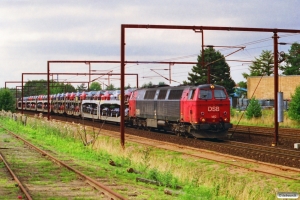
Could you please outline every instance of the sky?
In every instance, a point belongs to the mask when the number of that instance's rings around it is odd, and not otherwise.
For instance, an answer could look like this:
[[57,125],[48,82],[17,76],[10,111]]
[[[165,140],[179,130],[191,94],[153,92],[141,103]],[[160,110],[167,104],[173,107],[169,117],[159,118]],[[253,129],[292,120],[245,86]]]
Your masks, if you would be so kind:
[[[55,60],[110,61],[120,61],[120,52],[121,24],[141,24],[238,27],[265,28],[296,29],[300,30],[299,13],[300,2],[296,0],[283,1],[279,0],[253,0],[249,1],[235,0],[226,1],[216,0],[191,0],[187,1],[179,0],[118,0],[105,1],[101,0],[50,0],[0,0],[0,88],[5,86],[5,81],[10,89],[22,85],[18,83],[7,83],[11,81],[22,81],[22,73],[47,73],[47,61]],[[201,34],[190,30],[134,29],[126,29],[125,38],[126,45],[125,54],[125,61],[156,61],[197,62],[197,57],[201,50]],[[249,73],[249,63],[259,56],[263,50],[273,50],[273,33],[242,32],[226,31],[204,31],[204,45],[227,46],[245,46],[245,49],[226,57],[227,60],[237,60],[241,61],[227,61],[230,67],[231,77],[235,82],[246,81],[242,76],[243,72]],[[139,86],[150,81],[154,84],[161,82],[169,83],[169,69],[171,69],[171,85],[176,85],[186,79],[193,65],[174,65],[169,68],[169,64],[126,64],[125,73],[138,73]],[[50,65],[50,73],[89,73],[89,65],[84,63],[78,64],[58,64]],[[120,73],[120,64],[100,64],[92,63],[90,68],[95,73],[108,73],[113,69],[112,73]],[[120,88],[120,77],[116,75],[112,76],[91,75],[91,80],[95,79],[103,85],[110,83]],[[54,79],[67,82],[88,82],[90,77],[82,75],[55,75]],[[279,33],[279,42],[291,43],[300,41],[300,34]],[[23,74],[24,81],[46,79],[46,75],[33,75]],[[237,48],[223,48],[216,47],[225,57],[237,50]],[[136,86],[136,76],[126,76],[125,85]],[[279,51],[288,52],[290,45],[279,45]],[[74,83],[74,87],[80,84]]]

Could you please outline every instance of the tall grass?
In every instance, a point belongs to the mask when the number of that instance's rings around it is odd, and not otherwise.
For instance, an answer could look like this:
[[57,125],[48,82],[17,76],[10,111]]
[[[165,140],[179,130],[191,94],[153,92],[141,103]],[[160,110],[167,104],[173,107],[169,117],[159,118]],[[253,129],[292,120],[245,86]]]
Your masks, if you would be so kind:
[[[262,110],[262,116],[258,118],[254,118],[250,119],[250,120],[245,117],[244,111],[240,111],[233,109],[231,109],[231,123],[235,124],[246,125],[254,126],[273,127],[274,125],[274,110]],[[280,122],[279,125],[281,127],[296,128],[300,128],[300,123],[289,118],[287,112],[284,112],[284,117],[283,122]]]
[[[71,157],[79,163],[89,168],[90,173],[102,177],[112,177],[117,178],[119,182],[137,184],[132,182],[138,177],[142,177],[161,182],[164,187],[157,187],[158,191],[149,195],[154,199],[249,199],[274,199],[276,195],[276,191],[299,191],[300,183],[295,181],[287,181],[283,179],[273,179],[269,177],[251,172],[242,172],[237,169],[225,164],[219,164],[209,160],[190,158],[185,156],[180,153],[157,149],[128,142],[127,141],[125,150],[121,148],[119,140],[111,137],[105,136],[100,134],[94,145],[84,146],[78,134],[85,129],[80,125],[71,123],[65,124],[53,121],[48,121],[42,117],[29,118],[26,127],[19,122],[11,119],[9,113],[6,117],[0,117],[0,123],[4,126],[25,136],[48,148],[61,154],[66,154],[68,159]],[[163,189],[167,186],[175,189],[178,185],[183,187],[177,197],[163,196]],[[141,174],[130,174],[125,171],[130,167]],[[108,164],[111,159],[116,163],[116,167],[113,167]],[[0,113],[3,116],[6,114]]]

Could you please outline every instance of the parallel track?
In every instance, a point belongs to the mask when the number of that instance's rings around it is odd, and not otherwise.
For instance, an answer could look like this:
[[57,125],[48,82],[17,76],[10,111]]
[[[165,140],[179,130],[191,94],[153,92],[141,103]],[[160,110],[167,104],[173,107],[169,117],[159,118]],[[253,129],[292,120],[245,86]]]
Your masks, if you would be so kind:
[[[276,147],[270,147],[270,143],[266,143],[263,145],[252,144],[252,139],[246,142],[224,141],[221,142],[215,141],[197,140],[189,138],[178,137],[165,133],[159,133],[125,127],[126,134],[129,134],[139,136],[150,139],[154,139],[160,141],[164,141],[179,145],[184,145],[190,147],[205,149],[242,157],[249,159],[253,159],[259,161],[271,163],[279,165],[300,168],[300,160],[299,156],[300,152],[299,150],[291,150],[286,148]],[[97,121],[94,122],[90,120],[83,120],[76,118],[69,118],[69,117],[53,115],[51,118],[69,122],[73,121],[76,123],[80,123],[89,126],[100,127],[100,123]],[[109,130],[119,132],[120,129],[119,126],[115,126],[110,124],[105,124],[102,129]],[[252,134],[251,137],[254,137],[265,131],[263,130],[272,130],[270,129],[262,129],[259,127],[250,127],[253,133],[256,131],[259,134]],[[286,129],[290,132],[295,129]],[[248,127],[244,127],[244,130],[248,130]],[[296,133],[300,133],[300,131],[295,131]]]
[[[159,133],[135,129],[126,127],[126,140],[133,141],[141,144],[169,150],[176,148],[178,151],[190,156],[211,160],[247,170],[275,176],[287,179],[299,181],[300,165],[299,166],[300,161],[299,152],[264,146],[231,141],[225,141],[221,142],[202,140],[197,140],[189,138],[185,138],[165,133]],[[235,163],[214,159],[199,155],[204,152],[217,155],[218,156],[224,156],[232,160],[240,160],[257,165],[269,167],[273,169],[277,169],[277,173],[273,173],[265,170],[261,170],[260,167],[254,168],[245,167]],[[119,127],[106,123],[101,134],[108,134],[113,137],[119,138]],[[94,122],[85,120],[84,123],[86,127],[92,129],[97,132],[97,127],[99,127],[100,122]],[[281,166],[283,158],[292,161]],[[63,117],[59,119],[63,121],[67,119],[70,123],[70,118]],[[208,151],[203,149],[213,150],[217,152]],[[168,146],[172,146],[174,148],[165,148]],[[262,159],[256,159],[258,155]],[[278,153],[273,151],[278,149]],[[79,119],[76,123],[80,123]],[[286,175],[283,175],[283,170]],[[275,160],[278,158],[279,162]],[[289,172],[290,176],[286,174]],[[242,157],[235,157],[240,156]]]
[[[104,194],[111,199],[125,199],[123,196],[115,192],[101,183],[90,177],[84,174],[78,170],[65,163],[46,152],[22,138],[16,134],[10,131],[2,126],[0,126],[1,128],[6,130],[7,132],[8,133],[12,135],[19,140],[21,140],[25,144],[39,153],[44,157],[50,158],[53,162],[68,169],[69,170],[75,173],[88,183],[90,185],[100,191]],[[16,178],[17,177],[10,168],[9,170],[10,172],[14,178],[17,182],[20,188],[24,193],[27,199],[32,199],[32,198],[26,190],[24,186],[21,182],[21,181]],[[9,167],[8,162],[6,162],[3,156],[1,156],[1,158],[6,164],[7,167]]]
[[[234,126],[233,128],[229,129],[229,133],[234,134],[236,133],[243,134],[259,135],[262,136],[273,137],[274,135],[274,128],[265,127],[249,126],[237,125],[239,126]],[[279,138],[288,138],[298,140],[299,143],[300,141],[300,129],[284,128],[279,128],[279,132],[278,134]]]
[[[254,160],[239,158],[235,156],[220,154],[222,153],[208,151],[203,149],[195,148],[191,147],[158,140],[141,137],[134,135],[130,135],[126,134],[126,139],[130,141],[144,145],[151,146],[157,148],[168,150],[172,150],[177,149],[175,150],[184,154],[184,155],[211,160],[216,162],[225,164],[240,168],[249,171],[261,173],[275,176],[287,179],[300,181],[298,174],[300,173],[300,169],[271,164]],[[226,161],[205,156],[200,156],[204,153],[205,154],[213,154],[217,156],[229,158],[227,160],[243,161],[247,163],[252,163],[256,165],[265,166],[269,167],[271,169],[277,169],[277,173],[273,173],[266,170],[263,170],[259,168],[251,168],[247,167],[237,164],[233,163],[230,161]],[[227,143],[222,143],[221,145],[226,147],[235,151],[240,150],[242,143],[234,142]],[[267,153],[271,152],[263,148],[265,150],[257,149],[257,147],[262,147],[259,145],[252,145],[252,148],[244,147],[243,151],[251,151],[255,150],[255,153],[261,153],[259,154]],[[100,134],[108,135],[112,137],[118,137],[118,132],[106,130]],[[213,142],[207,141],[200,141],[217,147],[221,144]],[[300,159],[299,155],[294,155],[299,163]],[[283,171],[285,171],[285,175],[282,174]],[[177,138],[177,135],[172,137]],[[87,127],[91,129],[94,127]],[[269,150],[275,150],[270,148]],[[289,172],[290,174],[286,173]]]

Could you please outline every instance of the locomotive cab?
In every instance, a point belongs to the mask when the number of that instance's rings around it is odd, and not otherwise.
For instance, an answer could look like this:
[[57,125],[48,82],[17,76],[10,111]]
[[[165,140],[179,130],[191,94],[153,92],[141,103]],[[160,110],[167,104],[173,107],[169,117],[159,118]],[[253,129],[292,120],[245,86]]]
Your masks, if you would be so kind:
[[189,131],[193,136],[201,138],[218,138],[226,136],[228,129],[233,127],[230,121],[230,101],[224,87],[215,85],[205,84],[189,90],[186,99],[182,99],[181,106],[181,122],[190,122],[193,128]]

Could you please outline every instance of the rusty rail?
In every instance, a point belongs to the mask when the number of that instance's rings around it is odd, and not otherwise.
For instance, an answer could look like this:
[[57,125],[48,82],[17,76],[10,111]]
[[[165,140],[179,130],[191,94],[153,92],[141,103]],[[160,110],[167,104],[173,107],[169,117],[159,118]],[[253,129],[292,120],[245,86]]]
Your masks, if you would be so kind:
[[4,127],[0,125],[0,127],[1,127],[16,138],[24,142],[25,144],[34,149],[43,155],[48,157],[56,163],[57,163],[63,166],[77,174],[86,179],[89,184],[94,187],[101,191],[106,195],[112,198],[112,199],[116,199],[125,200],[126,198],[115,192],[109,188],[99,182],[84,174],[68,165],[61,161],[57,159],[51,155],[27,141]]
[[32,198],[30,194],[29,194],[25,188],[25,187],[15,174],[12,170],[9,165],[6,161],[5,157],[0,153],[0,158],[4,163],[9,172],[15,181],[17,182],[18,186],[24,194],[28,200],[32,200]]

